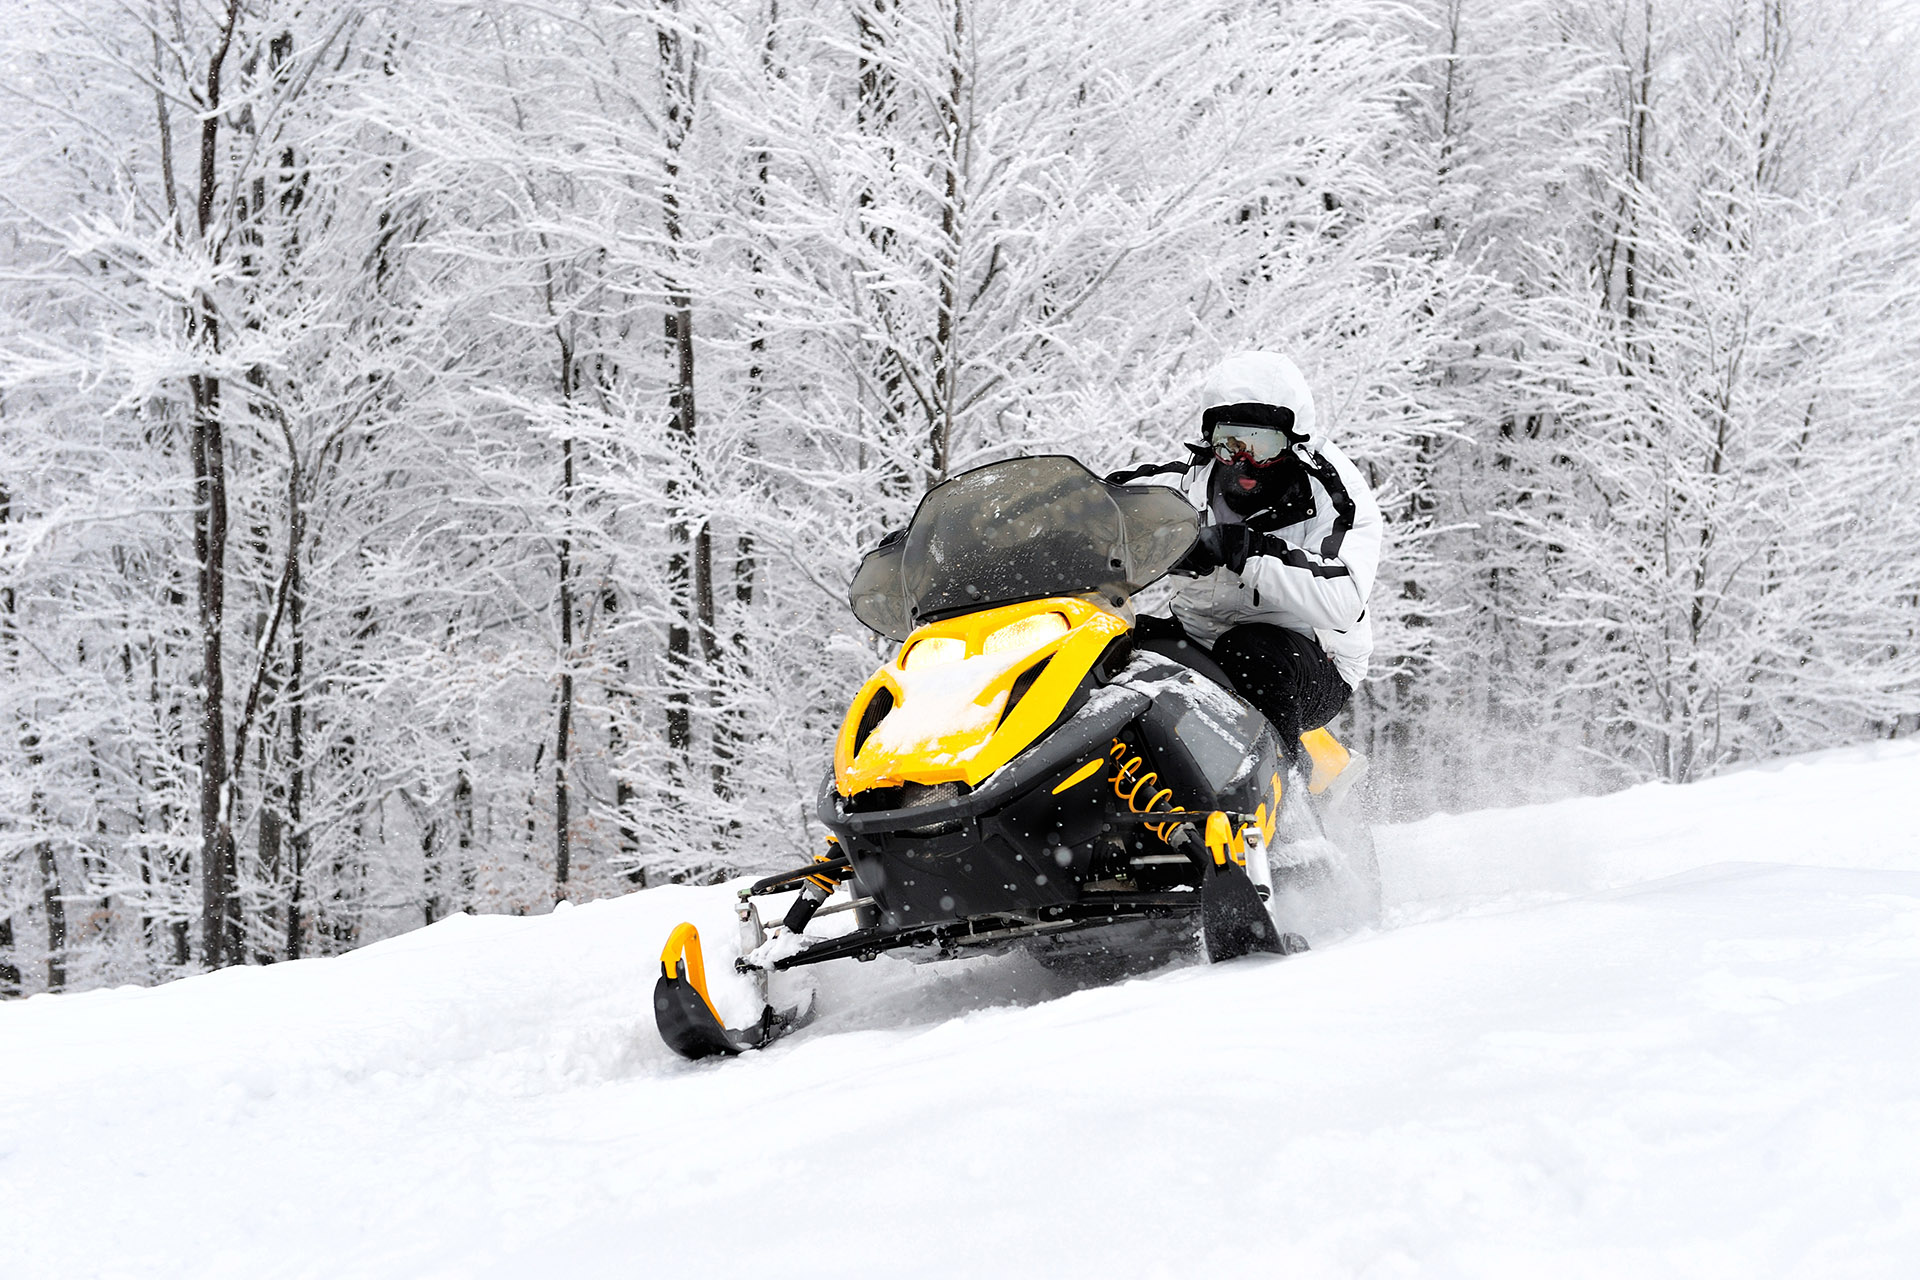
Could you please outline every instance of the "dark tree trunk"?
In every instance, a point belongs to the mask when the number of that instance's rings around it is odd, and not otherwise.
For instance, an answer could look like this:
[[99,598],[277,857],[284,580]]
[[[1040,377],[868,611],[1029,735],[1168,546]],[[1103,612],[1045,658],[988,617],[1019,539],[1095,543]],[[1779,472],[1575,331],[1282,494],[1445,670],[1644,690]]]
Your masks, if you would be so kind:
[[[744,531],[737,536],[733,568],[735,626],[726,649],[726,661],[738,684],[746,672],[746,638],[741,626],[753,603],[756,549],[752,532]],[[738,766],[743,743],[742,714],[737,705],[728,705],[716,719],[716,763],[729,777]],[[763,327],[749,341],[748,397],[750,421],[758,424],[765,391],[764,382],[767,341]],[[778,0],[768,0],[767,23],[761,54],[762,74],[771,82],[780,76],[776,63],[776,43],[780,22]],[[765,212],[772,154],[765,147],[757,152],[755,182],[751,190],[752,209],[757,216]],[[749,249],[749,265],[755,279],[754,292],[756,300],[764,300],[764,291],[759,282],[766,265],[757,249]],[[753,455],[751,436],[744,452],[749,459]]]
[[[667,485],[672,546],[667,567],[673,602],[667,649],[669,688],[667,699],[669,769],[677,774],[691,751],[691,665],[693,638],[697,630],[704,656],[709,658],[712,641],[711,531],[705,518],[691,509],[692,496],[677,477]],[[695,75],[694,56],[677,30],[661,27],[658,47],[666,83],[666,154],[662,199],[664,228],[679,270],[685,237],[679,187],[680,153],[693,124]],[[696,461],[697,431],[692,298],[683,278],[668,280],[665,336],[674,374],[670,404],[673,418],[673,438],[682,459],[690,466]]]
[[68,931],[65,907],[54,848],[50,841],[42,841],[36,847],[43,888],[43,909],[46,922],[47,942],[46,965],[48,991],[60,991],[66,986]]
[[[153,833],[146,801],[150,788],[141,754],[137,750],[132,753],[131,772],[134,785],[133,825],[137,840],[138,867],[141,883],[141,904],[139,926],[141,935],[143,956],[150,961],[155,949],[156,938],[155,919],[152,913],[154,871],[150,843]],[[132,642],[128,640],[122,643],[121,654],[122,674],[130,697],[137,686]]]
[[[261,874],[268,883],[278,885],[284,875],[284,822],[279,804],[284,802],[284,796],[264,797],[258,813],[257,855]],[[268,911],[260,923],[262,931],[255,946],[255,958],[259,964],[274,963],[279,957],[272,941],[280,923],[276,907]]]
[[[537,862],[537,825],[539,784],[543,769],[547,743],[541,742],[536,747],[532,764],[532,781],[527,799],[525,829],[527,849],[526,857],[529,862]],[[517,914],[525,914],[524,907],[515,909]]]
[[958,329],[962,178],[967,142],[962,116],[965,86],[964,40],[967,0],[949,0],[953,6],[952,43],[948,49],[949,69],[948,96],[939,103],[944,148],[944,188],[941,218],[938,300],[928,411],[930,468],[934,483],[946,479],[953,448],[954,415],[958,394]]
[[438,821],[428,816],[427,808],[423,805],[420,811],[422,824],[420,843],[423,865],[423,878],[425,890],[423,908],[423,923],[430,926],[446,914],[443,890],[445,870],[441,863],[438,847]]
[[[639,861],[640,835],[633,823],[631,807],[636,798],[635,789],[622,764],[625,747],[625,733],[622,727],[629,717],[616,715],[610,717],[609,740],[609,757],[615,766],[614,797],[618,858],[628,866],[624,874],[629,883],[638,887],[646,887],[646,871]],[[625,691],[629,685],[631,670],[627,646],[621,645],[615,658],[620,702],[630,710],[632,699]],[[602,587],[601,598],[603,614],[610,619],[620,611],[618,592],[609,584]]]
[[475,871],[472,859],[474,836],[473,789],[468,773],[463,766],[458,775],[453,795],[453,806],[457,847],[459,852],[458,883],[460,887],[460,911],[472,912],[475,889]]
[[[258,964],[270,964],[279,959],[277,939],[282,931],[281,906],[277,899],[284,881],[285,779],[273,776],[271,743],[280,718],[262,716],[263,724],[254,749],[255,771],[262,778],[260,799],[256,811],[256,866],[264,884],[270,888],[252,943],[253,957]],[[287,562],[267,608],[255,614],[253,643],[259,661],[234,738],[234,757],[229,785],[229,806],[236,804],[244,753],[249,741],[249,729],[262,705],[275,706],[280,688],[270,656],[286,615],[294,560],[298,553],[296,525],[290,520],[286,552]],[[255,553],[263,564],[271,553],[266,529],[255,526]],[[289,488],[297,488],[297,466]]]
[[[65,904],[52,842],[43,838],[34,847],[42,882],[42,901],[47,933],[46,960],[48,990],[63,989],[66,979],[67,926]],[[44,805],[39,774],[43,761],[40,736],[33,724],[30,711],[23,709],[17,727],[30,778],[29,810],[35,825],[45,830]],[[5,641],[0,656],[5,661],[4,674],[16,675],[20,666],[16,628],[17,598],[12,584],[0,585],[0,640]],[[0,488],[0,526],[11,518],[11,492]],[[9,963],[7,970],[14,990],[18,991],[19,977],[18,968]],[[10,949],[14,939],[10,916],[6,923],[5,945]]]
[[[710,700],[725,697],[724,688],[718,686],[721,662],[716,633],[717,619],[713,570],[712,526],[710,520],[702,519],[694,539],[694,598],[701,657],[706,678],[703,682]],[[716,722],[714,747],[710,764],[710,781],[714,795],[721,800],[730,797],[729,762],[723,757],[718,741],[720,731]]]
[[[44,838],[35,844],[35,855],[42,882],[42,907],[46,930],[46,956],[47,990],[58,991],[65,987],[68,934],[65,901],[53,842]],[[30,802],[30,813],[36,826],[45,831],[46,821],[44,799],[38,784],[39,772],[43,762],[38,734],[23,723],[22,736],[27,765],[34,779]]]
[[[560,628],[560,664],[559,703],[555,740],[555,900],[566,899],[571,869],[570,782],[569,775],[571,730],[575,695],[573,669],[574,613],[571,555],[571,525],[576,475],[574,443],[569,437],[561,442],[563,459],[561,497],[563,529],[558,548],[558,601]],[[563,399],[571,402],[573,391],[573,360],[570,344],[561,339],[561,386]]]
[[[220,379],[206,373],[190,377],[193,407],[191,448],[194,471],[196,562],[199,570],[198,619],[202,648],[200,760],[202,959],[205,968],[218,968],[238,960],[242,943],[235,848],[230,825],[224,694],[223,643],[227,506],[224,439]],[[217,151],[223,64],[234,37],[241,0],[229,0],[220,40],[208,63],[200,137],[197,228],[202,249],[217,252],[210,233],[217,185]],[[220,321],[215,300],[203,293],[194,306],[191,327],[195,345],[209,356],[220,352]]]
[[[42,882],[42,907],[46,930],[46,956],[47,990],[57,992],[65,987],[68,932],[65,903],[54,846],[51,840],[43,839],[35,844],[35,855]],[[36,826],[44,830],[46,825],[44,800],[38,784],[39,771],[43,763],[39,735],[23,723],[22,736],[27,765],[34,779],[30,802],[30,812]]]
[[[21,977],[14,951],[15,933],[11,914],[0,917],[0,999],[21,995]],[[13,586],[9,583],[0,586],[0,626],[4,626],[7,644],[4,655],[10,672],[16,666],[13,639],[13,633],[16,599]],[[0,526],[11,518],[11,497],[7,490],[0,488]]]
[[[224,705],[223,630],[225,575],[226,504],[224,450],[217,378],[197,377],[195,397],[194,451],[196,500],[195,539],[200,578],[198,619],[202,651],[202,711],[200,755],[202,958],[206,968],[217,968],[238,960],[239,928],[234,842],[226,806],[230,797]],[[210,306],[202,314],[203,333],[217,346],[217,323]]]
[[[351,948],[357,935],[358,921],[350,882],[355,868],[350,860],[356,851],[365,847],[364,828],[367,814],[364,803],[354,812],[354,840],[350,842],[335,841],[333,854],[327,863],[328,893],[324,900],[316,899],[314,928],[327,954],[336,954]],[[358,743],[354,734],[343,734],[337,747],[328,758],[351,762],[357,753]]]
[[21,976],[15,953],[15,934],[11,916],[0,917],[0,999],[16,998],[21,995]]
[[[922,486],[923,476],[914,476],[896,444],[908,428],[911,388],[906,373],[906,357],[900,347],[911,327],[898,322],[889,293],[875,290],[864,301],[878,316],[877,330],[900,337],[883,341],[871,355],[871,383],[878,390],[871,433],[863,422],[857,463],[864,469],[868,464],[870,440],[877,441],[884,469],[878,485],[883,493],[900,498]],[[857,70],[857,128],[874,142],[889,166],[896,160],[894,133],[898,125],[900,88],[888,64],[889,29],[900,0],[863,0],[854,7],[859,55]],[[863,184],[856,197],[867,239],[879,264],[890,263],[897,235],[886,219],[869,215],[876,199],[871,187]]]
[[[163,702],[159,661],[160,645],[156,638],[150,641],[147,656],[147,673],[150,703],[157,722],[166,725],[166,740],[177,744],[177,765],[183,775],[188,769],[187,735],[181,731],[184,710],[176,691]],[[180,814],[171,801],[163,798],[159,814],[160,829],[167,841],[167,851],[162,867],[170,897],[176,886],[190,885],[192,875],[191,856],[184,845],[174,839]],[[170,963],[176,968],[184,968],[190,961],[189,929],[186,918],[176,915],[166,924]],[[169,607],[184,607],[185,594],[170,585],[168,596]]]
[[[667,642],[669,685],[666,700],[670,771],[679,771],[691,749],[690,676],[693,608],[690,563],[690,516],[686,509],[682,482],[676,478],[667,483],[667,498],[671,506],[669,518],[672,547],[668,560],[668,578],[673,607]],[[694,408],[692,328],[691,309],[683,295],[671,299],[665,327],[670,355],[675,362],[676,376],[671,402],[675,439],[690,459],[694,435]]]
[[[111,839],[107,817],[111,804],[101,770],[99,746],[90,736],[87,746],[95,798],[94,845],[80,848],[81,878],[83,886],[105,885],[109,882],[111,865],[102,851],[110,847]],[[114,903],[111,891],[103,891],[96,902],[96,933],[112,929],[114,920]]]
[[[308,864],[308,836],[304,819],[304,803],[307,780],[304,670],[305,648],[304,615],[304,578],[300,556],[295,554],[288,569],[287,624],[289,631],[289,664],[286,687],[288,750],[285,816],[289,885],[287,903],[284,953],[289,960],[301,958],[303,948],[305,872]],[[297,491],[291,495],[292,545],[303,548],[305,535],[305,511]]]

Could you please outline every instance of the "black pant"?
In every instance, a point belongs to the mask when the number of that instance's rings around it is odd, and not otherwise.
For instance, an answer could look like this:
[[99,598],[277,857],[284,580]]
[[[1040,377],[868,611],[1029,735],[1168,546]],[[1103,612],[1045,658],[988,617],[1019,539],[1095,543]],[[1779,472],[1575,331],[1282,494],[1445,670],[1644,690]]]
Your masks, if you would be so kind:
[[1232,689],[1252,703],[1275,727],[1285,750],[1293,751],[1302,732],[1325,725],[1345,706],[1351,692],[1330,657],[1313,637],[1264,623],[1245,623],[1228,629],[1209,651],[1190,638],[1176,618],[1140,617],[1135,626],[1135,646],[1171,658]]

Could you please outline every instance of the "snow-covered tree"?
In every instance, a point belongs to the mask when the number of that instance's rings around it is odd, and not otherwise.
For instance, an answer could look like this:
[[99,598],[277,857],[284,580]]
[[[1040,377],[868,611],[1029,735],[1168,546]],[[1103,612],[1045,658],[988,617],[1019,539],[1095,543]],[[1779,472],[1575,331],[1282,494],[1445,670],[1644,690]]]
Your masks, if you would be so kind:
[[844,700],[881,654],[844,600],[858,557],[943,475],[1018,452],[1067,451],[1102,469],[1173,455],[1195,429],[1190,391],[1221,354],[1284,349],[1306,368],[1334,434],[1372,476],[1392,529],[1372,605],[1377,666],[1339,728],[1377,758],[1376,785],[1398,811],[1638,777],[1693,778],[1735,762],[1920,723],[1915,417],[1920,298],[1913,35],[1878,12],[1789,0],[1339,0],[1308,6],[1126,0],[448,0],[315,6],[291,0],[21,0],[0,41],[0,994],[333,951],[459,910],[532,912],[660,877],[707,878],[812,852],[811,808]]

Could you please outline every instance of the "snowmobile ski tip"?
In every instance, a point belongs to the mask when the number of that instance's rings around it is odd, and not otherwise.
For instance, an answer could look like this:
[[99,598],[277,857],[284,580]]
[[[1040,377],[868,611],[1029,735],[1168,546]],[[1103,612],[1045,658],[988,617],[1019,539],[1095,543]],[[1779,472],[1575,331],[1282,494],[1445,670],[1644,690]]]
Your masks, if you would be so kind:
[[662,971],[654,992],[656,1022],[662,1038],[679,1055],[694,1060],[718,1054],[733,1055],[765,1044],[777,1034],[772,1008],[767,1006],[754,1026],[736,1030],[725,1027],[712,1003],[707,990],[703,958],[697,930],[690,922],[675,927],[662,954]]

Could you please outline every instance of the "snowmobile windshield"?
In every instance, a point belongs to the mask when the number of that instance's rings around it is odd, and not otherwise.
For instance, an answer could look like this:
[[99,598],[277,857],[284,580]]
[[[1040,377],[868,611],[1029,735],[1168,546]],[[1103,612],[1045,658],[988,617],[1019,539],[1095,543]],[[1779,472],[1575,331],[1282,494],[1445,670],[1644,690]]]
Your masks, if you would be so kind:
[[946,616],[1041,597],[1099,592],[1116,604],[1165,574],[1190,549],[1198,530],[1197,513],[1178,491],[1160,486],[1132,487],[1108,484],[1068,456],[1039,456],[991,464],[951,478],[927,492],[904,536],[874,551],[863,560],[849,594],[854,613],[864,624],[893,639],[905,639],[917,625]]

